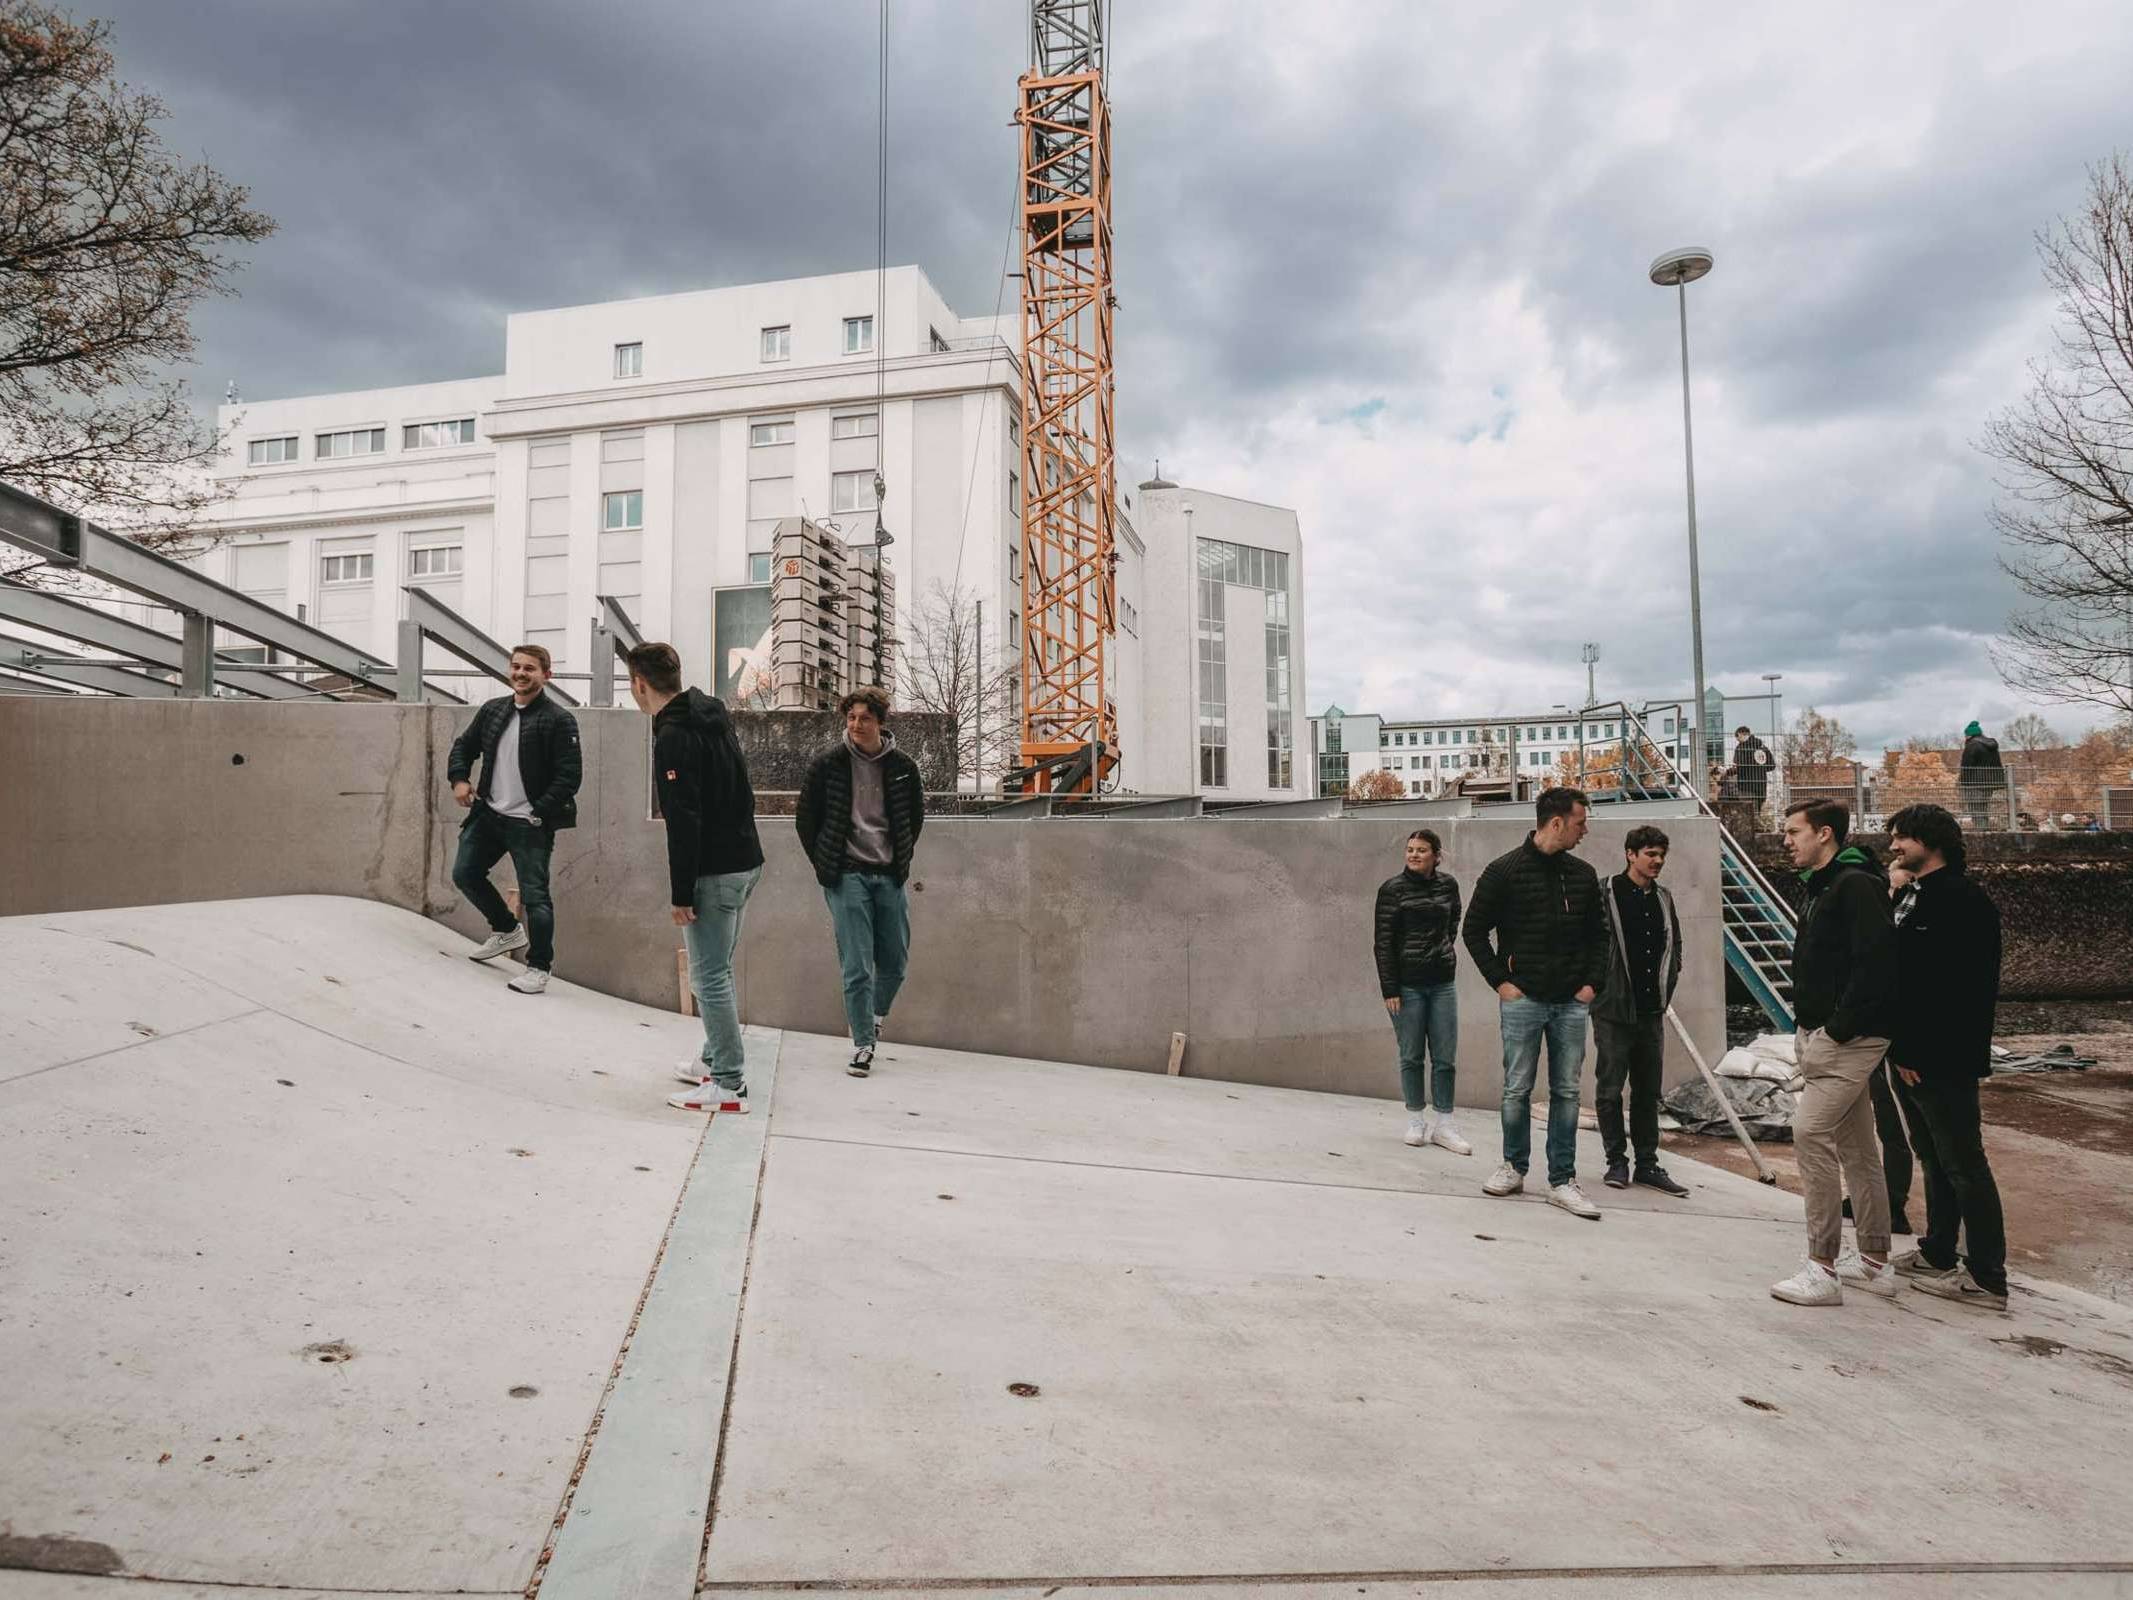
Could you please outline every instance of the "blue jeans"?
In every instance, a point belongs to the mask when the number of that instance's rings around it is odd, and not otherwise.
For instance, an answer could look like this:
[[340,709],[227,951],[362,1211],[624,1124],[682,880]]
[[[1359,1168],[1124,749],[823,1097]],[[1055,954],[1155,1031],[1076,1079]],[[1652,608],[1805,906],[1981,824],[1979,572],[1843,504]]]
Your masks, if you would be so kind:
[[842,975],[844,1000],[852,1040],[857,1049],[875,1044],[875,1017],[886,1016],[904,980],[911,940],[905,888],[886,875],[847,870],[834,887],[825,888],[824,896],[832,917]]
[[1544,1037],[1549,1061],[1549,1106],[1546,1145],[1549,1185],[1554,1187],[1574,1179],[1581,1071],[1586,1044],[1588,1005],[1575,1001],[1551,1003],[1525,998],[1499,1002],[1504,1071],[1502,1103],[1503,1159],[1522,1175],[1529,1169],[1531,1136],[1531,1101]]
[[527,967],[547,971],[553,967],[554,914],[549,882],[554,836],[550,829],[498,814],[478,799],[464,820],[452,876],[454,884],[483,917],[493,932],[508,933],[516,926],[508,906],[489,879],[490,870],[508,853],[513,862],[528,941]]
[[695,880],[693,906],[697,920],[682,929],[689,958],[690,982],[706,1034],[701,1057],[708,1072],[722,1088],[737,1088],[745,1081],[745,1051],[737,1007],[732,966],[742,927],[744,909],[763,872],[760,866],[743,872],[700,876]]
[[[1447,1114],[1453,1110],[1458,1028],[1455,983],[1449,982],[1425,988],[1403,988],[1400,993],[1400,1011],[1391,1018],[1398,1043],[1401,1081],[1405,1109],[1415,1114],[1428,1109]],[[1425,1045],[1430,1066],[1425,1068]]]

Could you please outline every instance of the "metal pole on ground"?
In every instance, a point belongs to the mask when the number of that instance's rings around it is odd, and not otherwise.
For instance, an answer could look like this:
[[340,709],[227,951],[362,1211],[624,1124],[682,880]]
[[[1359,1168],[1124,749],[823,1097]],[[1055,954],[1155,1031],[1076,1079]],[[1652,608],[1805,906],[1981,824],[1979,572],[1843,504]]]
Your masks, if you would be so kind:
[[1667,1009],[1666,1015],[1718,1103],[1732,1129],[1756,1167],[1759,1179],[1764,1184],[1775,1185],[1777,1180],[1739,1118],[1713,1071],[1705,1061],[1671,1004]]

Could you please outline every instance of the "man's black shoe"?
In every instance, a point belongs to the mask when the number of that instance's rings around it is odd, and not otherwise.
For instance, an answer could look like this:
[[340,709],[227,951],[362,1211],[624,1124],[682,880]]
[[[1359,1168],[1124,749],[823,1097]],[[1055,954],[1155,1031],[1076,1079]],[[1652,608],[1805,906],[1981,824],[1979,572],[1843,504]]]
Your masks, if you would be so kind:
[[1690,1193],[1689,1189],[1677,1182],[1660,1166],[1638,1168],[1634,1176],[1634,1183],[1639,1186],[1650,1187],[1677,1197],[1685,1196]]
[[1628,1163],[1624,1160],[1615,1160],[1608,1163],[1603,1181],[1608,1187],[1623,1189],[1628,1187],[1630,1181]]

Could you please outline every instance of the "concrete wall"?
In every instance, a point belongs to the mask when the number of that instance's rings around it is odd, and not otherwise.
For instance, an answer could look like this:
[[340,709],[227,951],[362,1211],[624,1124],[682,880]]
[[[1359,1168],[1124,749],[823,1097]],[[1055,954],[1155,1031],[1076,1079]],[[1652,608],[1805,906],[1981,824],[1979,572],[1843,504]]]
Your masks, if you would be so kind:
[[[928,824],[912,882],[915,959],[893,1036],[943,1046],[1161,1072],[1173,1030],[1188,1033],[1190,1075],[1386,1096],[1397,1092],[1396,1060],[1370,957],[1371,894],[1397,866],[1407,824],[1374,820],[998,820],[940,817]],[[418,707],[53,701],[0,699],[0,914],[298,892],[359,895],[423,910],[470,936],[482,930],[448,881],[460,817],[444,785],[445,753],[466,711]],[[662,829],[648,820],[647,724],[633,711],[579,712],[587,759],[578,828],[557,841],[558,976],[648,1004],[676,1005],[675,930],[668,919]],[[749,915],[738,968],[745,1018],[818,1033],[843,1030],[828,916],[787,818],[761,821],[769,868]],[[1714,830],[1694,820],[1674,823],[1669,878],[1682,905],[1689,955],[1678,1006],[1702,1044],[1715,1050],[1723,1031]],[[1501,1084],[1494,996],[1462,961],[1459,1100],[1493,1106]],[[1449,870],[1469,887],[1487,860],[1524,837],[1519,822],[1461,819],[1441,822]],[[1581,854],[1604,869],[1617,861],[1627,820],[1597,823]],[[1670,1058],[1670,1078],[1694,1070]]]

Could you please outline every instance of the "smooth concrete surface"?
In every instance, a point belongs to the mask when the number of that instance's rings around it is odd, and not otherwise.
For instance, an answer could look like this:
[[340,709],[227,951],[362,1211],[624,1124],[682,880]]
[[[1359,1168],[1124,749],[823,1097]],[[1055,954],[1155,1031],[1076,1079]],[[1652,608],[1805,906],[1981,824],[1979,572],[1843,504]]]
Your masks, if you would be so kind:
[[[1405,819],[1297,817],[1279,808],[1190,820],[933,818],[925,831],[913,876],[914,966],[897,1018],[906,1038],[944,1047],[1162,1072],[1173,1032],[1187,1033],[1186,1075],[1389,1097],[1397,1093],[1396,1052],[1372,968],[1370,923],[1375,886],[1400,867]],[[462,817],[445,784],[449,746],[472,709],[405,706],[0,700],[0,914],[288,893],[354,894],[434,915],[471,938],[484,931],[450,880]],[[577,711],[586,762],[577,829],[559,836],[553,867],[560,977],[618,997],[670,1010],[678,1001],[662,827],[650,818],[649,722],[633,709]],[[738,966],[743,1016],[760,1026],[826,1032],[842,1028],[840,992],[826,909],[787,817],[759,818],[769,866],[752,906]],[[1676,1010],[1714,1058],[1724,1034],[1716,827],[1693,817],[1667,823],[1675,843],[1667,874],[1683,913],[1688,957]],[[1487,1109],[1501,1092],[1497,999],[1461,957],[1458,1101]],[[1488,859],[1519,844],[1528,824],[1494,809],[1483,817],[1442,819],[1448,868],[1469,892]],[[1603,810],[1580,854],[1604,872],[1616,868],[1630,820]],[[1670,1082],[1694,1072],[1677,1040],[1668,1037]]]
[[667,1109],[671,1066],[700,1042],[699,1025],[562,985],[535,999],[504,988],[515,967],[468,963],[465,941],[409,912],[347,899],[283,899],[0,919],[0,1393],[0,1565],[113,1567],[166,1580],[368,1589],[518,1591],[532,1574],[703,1132],[705,1120]]

